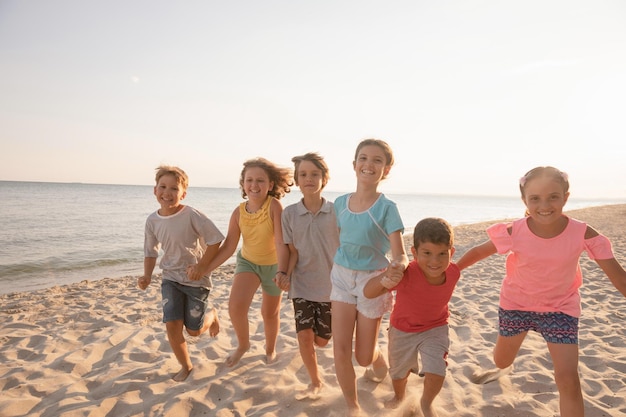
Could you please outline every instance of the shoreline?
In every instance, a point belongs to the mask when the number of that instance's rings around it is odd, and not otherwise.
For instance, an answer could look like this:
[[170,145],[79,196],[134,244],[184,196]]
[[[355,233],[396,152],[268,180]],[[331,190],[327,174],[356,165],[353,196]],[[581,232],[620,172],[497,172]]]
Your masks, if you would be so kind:
[[[341,416],[345,406],[334,372],[332,345],[317,350],[320,372],[325,384],[321,399],[314,401],[296,401],[295,392],[307,386],[308,377],[299,354],[291,301],[283,297],[277,361],[269,366],[265,364],[263,325],[260,316],[261,297],[257,292],[250,310],[251,348],[235,368],[227,368],[223,362],[236,343],[227,312],[231,278],[234,268],[233,264],[220,266],[213,274],[214,287],[209,298],[219,312],[221,331],[215,340],[206,335],[187,339],[195,369],[189,379],[182,383],[174,383],[170,376],[180,368],[170,350],[161,316],[159,278],[155,279],[145,292],[136,288],[136,276],[99,279],[25,292],[0,294],[0,415],[8,417],[26,416],[190,416]],[[514,370],[493,383],[481,385],[470,382],[473,372],[492,368],[491,353],[497,332],[497,309],[500,283],[504,269],[504,257],[495,255],[465,270],[450,303],[450,352],[447,379],[435,405],[441,417],[553,416],[558,413],[558,398],[549,356],[542,338],[536,334],[528,335],[516,360]],[[596,264],[583,255],[580,262],[583,273],[582,299],[583,313],[580,319],[580,372],[587,417],[626,414],[626,299],[619,294]],[[399,411],[385,410],[382,403],[394,394],[388,376],[379,385],[363,378],[363,368],[356,365],[358,393],[365,415],[400,416],[414,409],[423,388],[423,379],[413,375],[409,378],[406,403]],[[611,240],[616,259],[626,266],[626,203],[565,211],[572,217],[586,222]],[[486,239],[485,227],[501,220],[455,226],[455,261],[469,247]],[[381,325],[379,344],[386,355],[388,318],[386,314]],[[405,242],[410,245],[410,234],[405,234]]]

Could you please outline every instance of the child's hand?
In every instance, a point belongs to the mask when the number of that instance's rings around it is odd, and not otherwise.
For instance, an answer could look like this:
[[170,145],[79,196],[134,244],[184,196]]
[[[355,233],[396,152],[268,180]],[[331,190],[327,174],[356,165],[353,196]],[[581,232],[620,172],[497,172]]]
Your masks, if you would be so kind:
[[188,279],[192,281],[199,281],[204,275],[204,273],[199,269],[197,264],[192,264],[187,267],[186,271]]
[[138,286],[141,290],[145,290],[149,285],[151,282],[151,277],[149,276],[143,276],[138,278]]
[[277,272],[274,278],[274,282],[280,289],[284,291],[288,291],[290,287],[290,277],[286,274],[281,272]]
[[403,264],[394,261],[388,266],[386,274],[381,280],[381,285],[388,289],[395,287],[402,279],[404,271]]

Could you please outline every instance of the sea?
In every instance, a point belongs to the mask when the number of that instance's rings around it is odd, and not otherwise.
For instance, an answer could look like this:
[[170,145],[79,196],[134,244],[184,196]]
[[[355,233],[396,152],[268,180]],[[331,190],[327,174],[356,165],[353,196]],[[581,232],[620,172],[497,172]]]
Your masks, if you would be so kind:
[[[70,183],[0,181],[0,192],[3,202],[0,214],[0,294],[29,291],[79,282],[141,275],[143,270],[143,237],[145,221],[148,215],[159,207],[153,194],[153,187],[144,185],[115,185]],[[433,216],[444,218],[454,226],[485,221],[519,217],[523,215],[524,207],[520,197],[416,194],[384,194],[396,203],[408,233],[421,218]],[[233,188],[189,187],[184,203],[205,213],[226,236],[230,214],[242,200],[240,189]],[[578,199],[571,197],[566,205],[567,210],[610,204],[623,204],[625,199]],[[297,202],[302,196],[295,186],[281,201],[284,206]],[[331,201],[345,192],[325,191],[324,196]]]

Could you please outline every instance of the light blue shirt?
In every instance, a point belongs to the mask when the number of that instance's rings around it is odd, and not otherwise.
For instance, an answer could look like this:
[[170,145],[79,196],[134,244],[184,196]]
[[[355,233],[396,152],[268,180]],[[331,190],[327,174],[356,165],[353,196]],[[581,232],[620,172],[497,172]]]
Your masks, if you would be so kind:
[[367,271],[379,270],[387,267],[389,262],[386,256],[390,249],[389,235],[397,231],[404,232],[404,228],[399,212],[395,203],[387,198],[382,194],[368,210],[361,212],[352,212],[348,207],[348,201],[352,194],[345,194],[337,198],[334,202],[334,206],[337,218],[337,224],[340,229],[340,245],[334,258],[334,262],[349,269]]

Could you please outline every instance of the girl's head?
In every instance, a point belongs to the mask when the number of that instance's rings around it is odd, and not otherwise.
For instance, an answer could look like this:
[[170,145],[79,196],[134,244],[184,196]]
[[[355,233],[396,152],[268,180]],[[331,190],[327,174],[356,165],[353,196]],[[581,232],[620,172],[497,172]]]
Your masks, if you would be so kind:
[[322,156],[317,153],[311,152],[300,156],[296,156],[291,159],[294,164],[295,169],[294,172],[294,179],[296,185],[300,186],[299,181],[299,177],[301,174],[300,165],[301,167],[302,162],[307,161],[311,163],[321,172],[322,188],[324,188],[328,182],[330,178],[329,169],[327,165]]
[[186,191],[189,184],[189,180],[187,174],[181,169],[175,166],[160,165],[162,166],[157,167],[156,170],[155,182],[158,184],[161,178],[166,175],[170,175],[176,179],[177,184],[181,187],[182,191]]
[[526,196],[525,190],[528,183],[534,179],[541,177],[547,177],[552,179],[561,185],[564,194],[569,192],[569,182],[567,173],[561,171],[551,166],[540,166],[528,171],[519,181],[519,185],[522,198],[524,200]]
[[394,158],[393,153],[390,146],[384,141],[379,139],[365,139],[360,142],[356,149],[353,164],[356,168],[356,165],[362,152],[363,148],[370,146],[375,146],[379,148],[382,152],[384,156],[385,160],[385,169],[381,179],[386,179],[390,169],[394,163]]
[[540,166],[528,171],[524,176],[520,178],[519,185],[522,199],[527,208],[526,215],[531,215],[535,214],[541,217],[546,217],[550,214],[556,214],[560,215],[565,204],[569,196],[569,182],[567,174],[551,166]]
[[252,179],[245,174],[251,169],[262,170],[267,178],[268,184],[268,190],[267,194],[278,199],[282,198],[285,194],[290,192],[290,188],[293,184],[291,170],[287,168],[279,167],[277,165],[266,159],[261,157],[257,157],[244,162],[239,182],[243,199],[248,197],[246,189],[246,182]]

